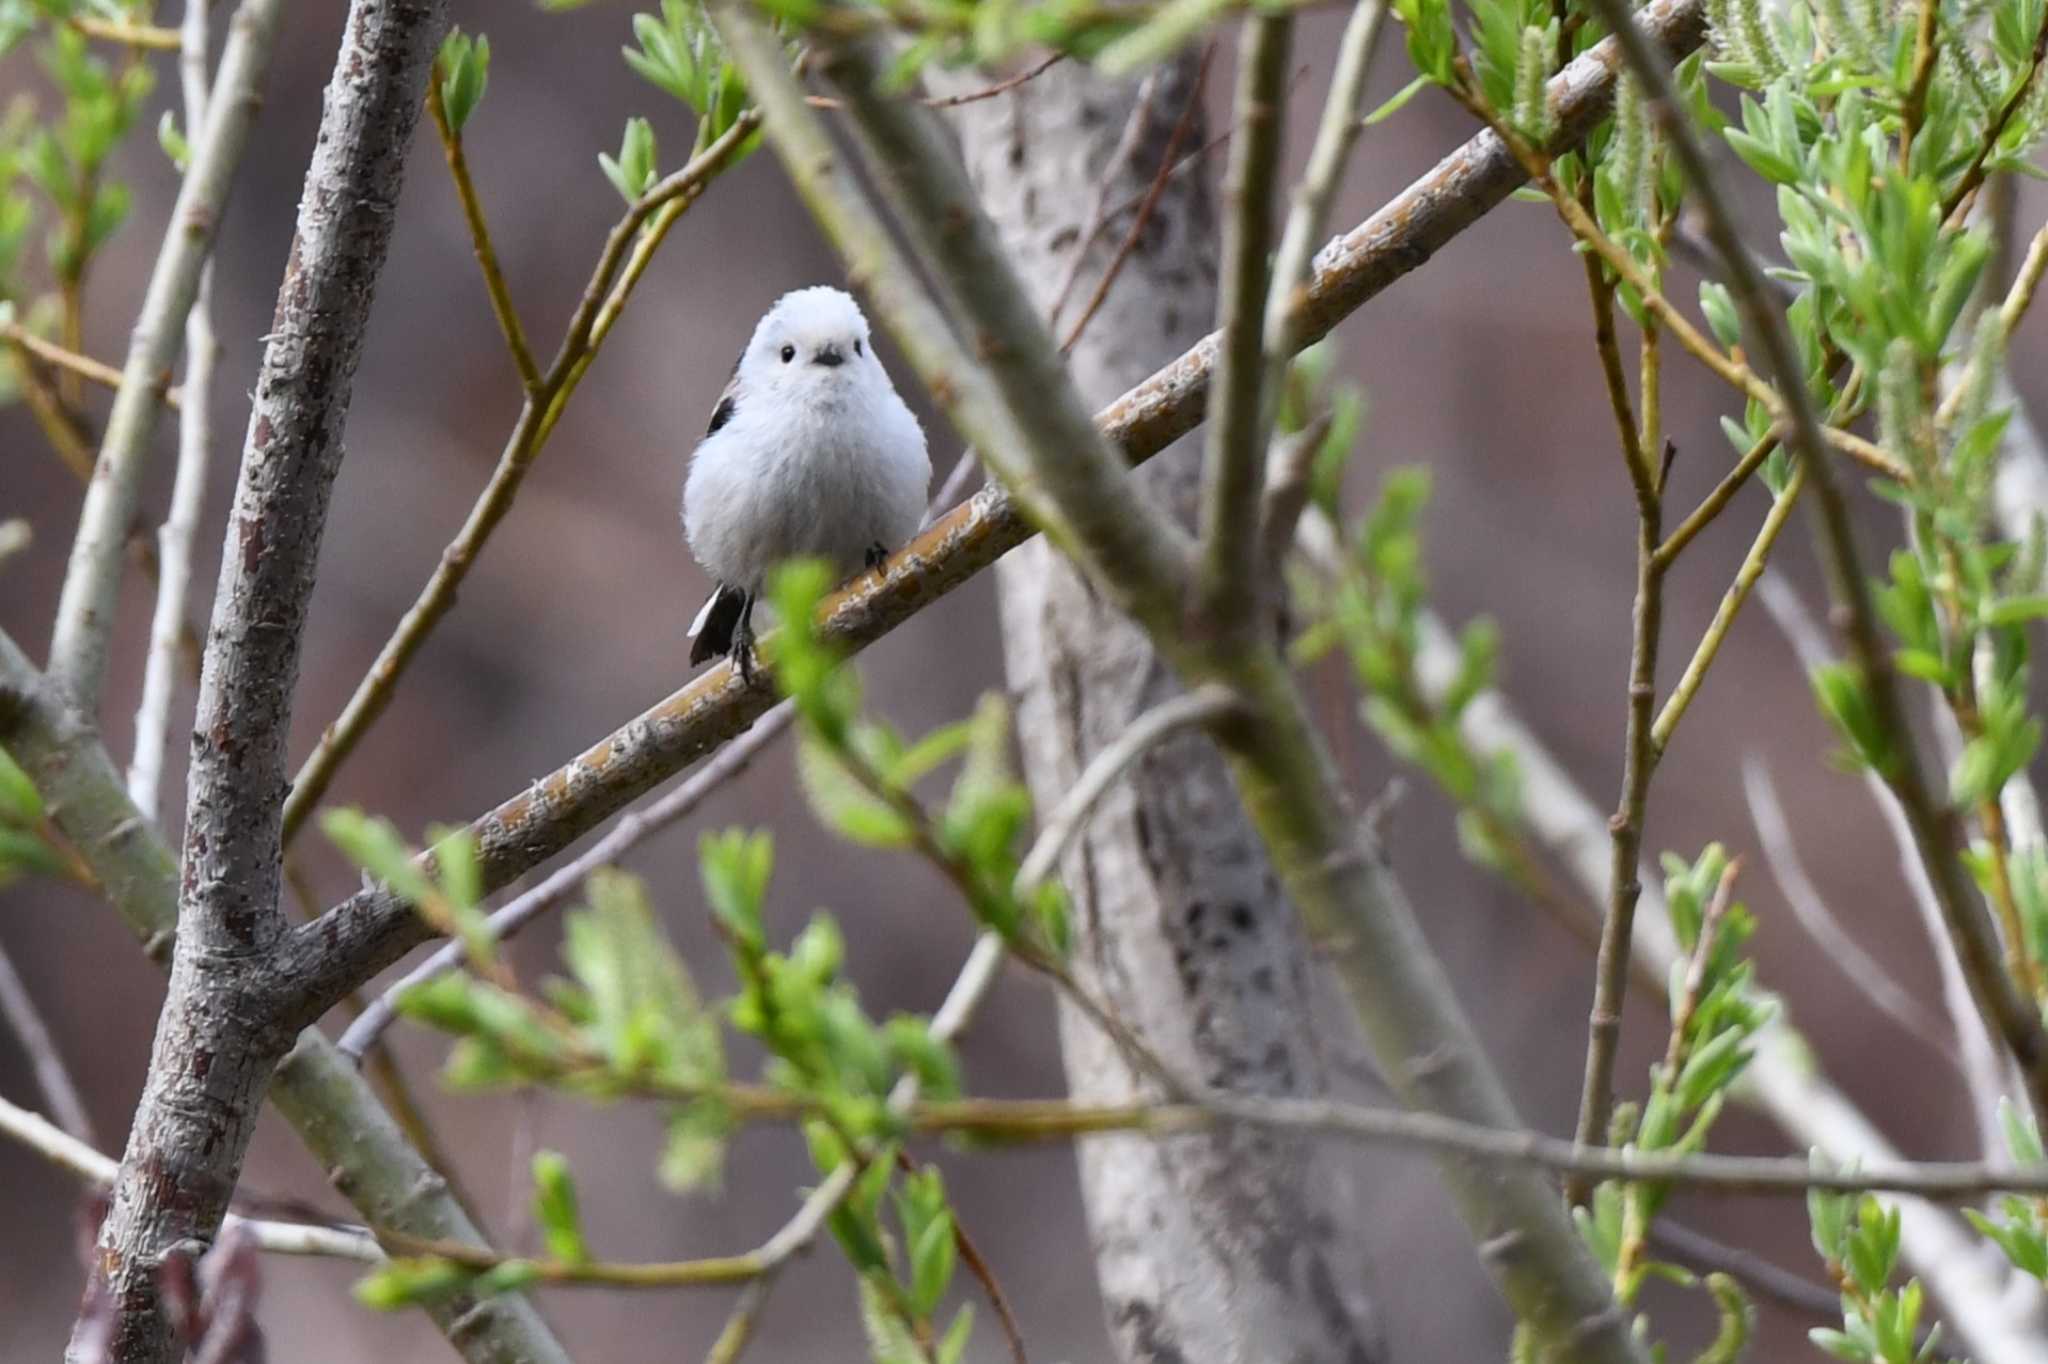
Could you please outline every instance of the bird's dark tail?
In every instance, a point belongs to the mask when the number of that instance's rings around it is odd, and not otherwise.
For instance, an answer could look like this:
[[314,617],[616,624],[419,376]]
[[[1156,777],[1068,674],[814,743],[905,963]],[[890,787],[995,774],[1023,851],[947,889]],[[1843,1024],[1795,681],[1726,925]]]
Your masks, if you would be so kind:
[[747,606],[747,594],[740,589],[720,583],[700,614],[692,629],[694,640],[690,656],[692,666],[730,653]]

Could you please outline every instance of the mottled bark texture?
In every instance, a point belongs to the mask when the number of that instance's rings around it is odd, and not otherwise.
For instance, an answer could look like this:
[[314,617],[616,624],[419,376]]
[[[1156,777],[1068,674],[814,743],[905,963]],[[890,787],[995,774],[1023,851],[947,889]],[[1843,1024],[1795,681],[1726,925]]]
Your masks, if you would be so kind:
[[[375,285],[386,255],[406,154],[446,18],[445,0],[356,0],[350,8],[257,386],[225,547],[193,732],[178,933],[168,994],[93,1274],[111,1290],[117,1316],[111,1356],[122,1364],[169,1359],[173,1346],[159,1307],[158,1272],[166,1251],[213,1238],[232,1193],[271,1072],[303,1022],[302,1008],[276,985],[276,949],[286,930],[278,904],[281,805],[286,789],[286,744],[305,616],[332,484],[342,455],[341,433]],[[73,1364],[85,1364],[86,1343],[74,1336]]]
[[[1179,1071],[1235,1093],[1302,1096],[1323,1092],[1328,1072],[1311,1019],[1312,978],[1306,942],[1212,743],[1194,735],[1160,745],[1107,798],[1062,868],[1074,902],[1076,974]],[[1083,1189],[1109,1325],[1124,1360],[1229,1364],[1375,1360],[1383,1356],[1369,1305],[1335,1238],[1333,1180],[1310,1144],[1275,1132],[1236,1128],[1160,1141],[1105,1137],[1080,1147]],[[1066,63],[1000,100],[962,107],[958,121],[969,169],[1035,298],[1049,308],[1071,264],[1100,185],[1112,207],[1141,195],[1161,165],[1175,124],[1194,99],[1198,59],[1190,53],[1161,70],[1128,157],[1117,158],[1140,93]],[[1008,675],[1018,699],[1025,771],[1041,808],[1052,808],[1096,753],[1179,686],[1138,626],[1113,609],[1041,538],[1000,560],[998,576]],[[1084,396],[1107,403],[1204,337],[1215,311],[1216,223],[1204,176],[1187,174],[1169,186],[1071,357]],[[1081,1013],[1063,1005],[1061,1029],[1069,1086],[1078,1100],[1126,1100],[1148,1088]],[[1151,493],[1191,526],[1198,497],[1198,452],[1184,442],[1139,473]],[[1125,208],[1091,248],[1056,333],[1070,329],[1130,227],[1135,209]],[[1176,156],[1204,145],[1199,108]]]

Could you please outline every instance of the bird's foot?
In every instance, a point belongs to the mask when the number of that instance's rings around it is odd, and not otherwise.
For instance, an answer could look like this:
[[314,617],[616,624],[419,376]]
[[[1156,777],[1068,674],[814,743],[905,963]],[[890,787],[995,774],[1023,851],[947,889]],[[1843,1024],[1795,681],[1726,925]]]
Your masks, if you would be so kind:
[[889,552],[886,547],[879,543],[869,545],[865,552],[865,569],[870,570],[878,568],[886,561]]
[[731,644],[730,655],[744,685],[752,687],[755,680],[755,665],[757,661],[755,650],[755,638],[751,624],[751,600],[734,629]]

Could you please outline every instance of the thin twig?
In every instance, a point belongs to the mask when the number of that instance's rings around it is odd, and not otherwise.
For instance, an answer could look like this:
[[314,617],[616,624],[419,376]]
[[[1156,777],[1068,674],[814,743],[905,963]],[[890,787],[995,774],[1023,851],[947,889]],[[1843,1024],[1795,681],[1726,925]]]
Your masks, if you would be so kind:
[[1767,861],[1793,914],[1815,943],[1879,1010],[1954,1066],[1961,1064],[1955,1047],[1946,1034],[1949,1029],[1868,952],[1832,911],[1805,869],[1767,766],[1752,754],[1743,761],[1743,785],[1750,814]]
[[437,131],[493,311],[526,393],[531,397],[542,392],[542,378],[526,338],[507,285],[469,169],[462,134],[450,123],[442,90],[442,73],[437,63],[436,76],[428,85],[428,110]]
[[123,548],[137,506],[144,458],[186,320],[221,219],[234,173],[248,144],[281,15],[283,0],[244,0],[233,19],[216,78],[216,93],[204,131],[195,130],[191,157],[144,298],[85,502],[61,592],[48,669],[54,681],[94,709],[104,678]]
[[1732,581],[1679,680],[1656,717],[1650,732],[1652,747],[1661,755],[1698,691],[1752,589],[1763,574],[1776,543],[1804,488],[1806,475],[1803,466],[1794,470],[1783,491],[1775,498]]
[[1296,540],[1301,517],[1309,505],[1316,458],[1329,433],[1334,415],[1327,407],[1312,416],[1301,428],[1273,442],[1268,456],[1259,512],[1259,535],[1263,557],[1261,572],[1268,582],[1283,583],[1282,565]]
[[458,533],[443,552],[431,577],[297,774],[285,804],[285,838],[288,845],[328,787],[339,768],[387,706],[408,664],[442,617],[453,607],[459,588],[488,539],[510,509],[527,472],[666,231],[726,165],[759,124],[759,116],[749,109],[719,138],[681,170],[670,175],[636,201],[612,231],[560,347],[538,390],[529,393],[493,473]]
[[1284,108],[1293,22],[1281,12],[1246,19],[1231,120],[1239,135],[1233,143],[1222,196],[1225,213],[1218,309],[1222,338],[1205,431],[1200,513],[1201,560],[1194,586],[1204,628],[1221,632],[1249,632],[1261,628],[1258,515],[1270,414],[1277,388],[1268,381],[1284,368],[1291,353],[1279,348],[1269,366],[1264,346],[1271,279],[1269,257],[1274,245],[1274,198],[1280,180],[1285,128]]
[[[130,796],[146,818],[157,819],[185,626],[186,599],[192,574],[192,553],[202,511],[212,439],[210,403],[219,350],[211,319],[211,263],[201,271],[198,288],[185,323],[186,387],[193,397],[189,409],[180,410],[177,460],[169,508],[158,535],[158,579],[128,781]],[[186,125],[193,128],[205,127],[210,103],[207,63],[209,39],[208,0],[185,0],[179,68]]]
[[[1631,616],[1631,641],[1621,791],[1610,823],[1611,865],[1610,891],[1597,954],[1583,1083],[1576,1132],[1578,1142],[1595,1146],[1607,1140],[1623,1004],[1627,988],[1634,918],[1641,891],[1639,867],[1648,789],[1660,754],[1651,736],[1657,657],[1661,635],[1664,569],[1655,555],[1661,536],[1661,506],[1656,474],[1645,466],[1634,446],[1634,425],[1624,410],[1622,450],[1637,502],[1636,584]],[[1575,1206],[1590,1197],[1590,1185],[1574,1179],[1568,1193]]]
[[[1033,65],[995,83],[962,93],[944,96],[922,96],[916,101],[927,108],[942,109],[952,108],[996,98],[1037,78],[1065,59],[1068,54],[1056,51]],[[805,102],[812,108],[836,110],[845,108],[843,102],[830,96],[808,95]]]
[[[0,339],[55,368],[67,371],[109,390],[119,390],[122,371],[92,357],[74,352],[31,331],[18,322],[10,321],[0,325]],[[173,386],[162,391],[162,400],[175,411],[182,405],[183,395],[179,387]]]
[[2023,106],[2048,57],[2048,15],[2044,15],[2029,56],[2026,75],[2015,86],[1992,119],[1967,168],[1943,204],[1944,226],[1960,226],[1973,197],[1986,178],[1988,164],[2011,121]]
[[48,1106],[66,1133],[84,1143],[91,1144],[95,1141],[93,1125],[80,1092],[41,1013],[5,949],[0,946],[0,1014],[30,1062],[38,1086]]
[[1269,369],[1265,387],[1275,394],[1289,358],[1299,347],[1292,341],[1305,284],[1311,273],[1313,256],[1343,178],[1350,151],[1363,126],[1360,115],[1368,75],[1387,9],[1384,0],[1358,0],[1340,37],[1329,89],[1307,162],[1276,249],[1265,313],[1264,343]]
[[[1075,287],[1095,241],[1102,231],[1108,218],[1108,196],[1127,168],[1150,129],[1153,110],[1163,78],[1161,71],[1153,71],[1141,81],[1125,124],[1104,165],[1090,209],[1047,313],[1048,325],[1056,328]],[[1142,195],[1132,203],[1142,202]]]
[[[1920,857],[1911,828],[1896,792],[1876,772],[1864,771],[1863,782],[1879,810],[1896,851],[1902,880],[1938,967],[1942,1001],[1960,1059],[1960,1073],[1970,1100],[1970,1113],[1986,1151],[1999,1148],[1997,1110],[2001,1097],[2016,1092],[2021,1081],[1990,1023],[1977,1008],[1954,941],[1948,931],[1929,867]],[[1833,653],[1825,630],[1784,577],[1770,572],[1763,579],[1758,592],[1766,612],[1808,673],[1832,662]],[[1952,719],[1944,706],[1935,706],[1937,717]]]
[[177,51],[180,46],[180,34],[178,29],[75,14],[64,21],[79,33],[89,38],[116,43],[129,47],[150,51]]
[[1666,1253],[1705,1269],[1727,1272],[1759,1295],[1792,1310],[1830,1322],[1841,1319],[1840,1292],[1804,1278],[1738,1246],[1730,1246],[1663,1216],[1652,1222],[1647,1236],[1651,1244]]
[[[119,1171],[118,1162],[100,1152],[94,1145],[57,1127],[39,1115],[19,1107],[0,1097],[0,1133],[94,1188],[104,1190],[112,1188]],[[272,1253],[339,1258],[367,1264],[381,1263],[387,1257],[377,1241],[366,1232],[335,1227],[245,1218],[231,1212],[224,1220],[227,1225],[238,1226],[252,1236],[258,1248]]]
[[[1206,88],[1208,68],[1217,48],[1214,39],[1206,46],[1185,104],[1161,154],[1161,162],[1152,180],[1138,202],[1130,224],[1072,328],[1060,345],[1061,353],[1071,353],[1108,296],[1126,261],[1135,250],[1173,174],[1174,156],[1194,124]],[[1084,257],[1091,244],[1085,237],[1076,250]],[[1122,208],[1110,217],[1121,215]]]
[[1016,895],[1026,898],[1053,873],[1076,837],[1085,829],[1098,801],[1130,767],[1136,764],[1157,745],[1187,729],[1210,724],[1236,709],[1239,701],[1226,688],[1206,686],[1174,697],[1141,714],[1110,744],[1099,751],[1043,823],[1015,878]]

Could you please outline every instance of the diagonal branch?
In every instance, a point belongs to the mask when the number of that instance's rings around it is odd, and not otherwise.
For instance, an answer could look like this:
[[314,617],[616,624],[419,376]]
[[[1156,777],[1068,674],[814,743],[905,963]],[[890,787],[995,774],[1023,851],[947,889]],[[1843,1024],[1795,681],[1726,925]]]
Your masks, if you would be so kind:
[[262,101],[262,87],[284,5],[282,0],[245,0],[231,22],[216,81],[216,93],[203,135],[199,132],[137,320],[63,582],[50,654],[51,677],[94,710],[104,678],[123,548],[136,511],[147,446],[168,387],[169,374],[232,183]]
[[[297,1030],[274,981],[273,952],[288,929],[278,901],[281,817],[293,692],[331,488],[343,455],[342,430],[376,285],[387,255],[405,158],[446,19],[446,0],[354,0],[323,107],[319,141],[307,171],[294,239],[257,382],[217,590],[193,733],[178,931],[170,985],[92,1276],[113,1304],[113,1355],[127,1364],[170,1360],[175,1346],[159,1303],[161,1266],[173,1247],[217,1233],[272,1073]],[[96,1323],[88,1312],[71,1346],[79,1358]]]
[[[704,674],[473,822],[486,884],[500,887],[566,848],[619,809],[744,731],[771,703],[722,666]],[[1482,131],[1361,224],[1323,248],[1298,303],[1296,341],[1306,347],[1415,268],[1506,198],[1525,179],[1515,159],[1493,133]],[[1029,538],[1033,529],[1008,495],[986,488],[932,525],[885,565],[829,599],[824,608],[824,636],[847,651],[868,646]],[[399,898],[380,888],[360,893],[293,935],[291,968],[311,1016],[432,936],[432,930]],[[1220,339],[1211,335],[1097,415],[1096,425],[1131,463],[1148,460],[1201,422]],[[1580,57],[1550,82],[1550,100],[1561,146],[1583,135],[1606,110],[1619,58],[1610,39]],[[1675,51],[1693,48],[1703,38],[1703,0],[1656,0],[1639,19]]]

